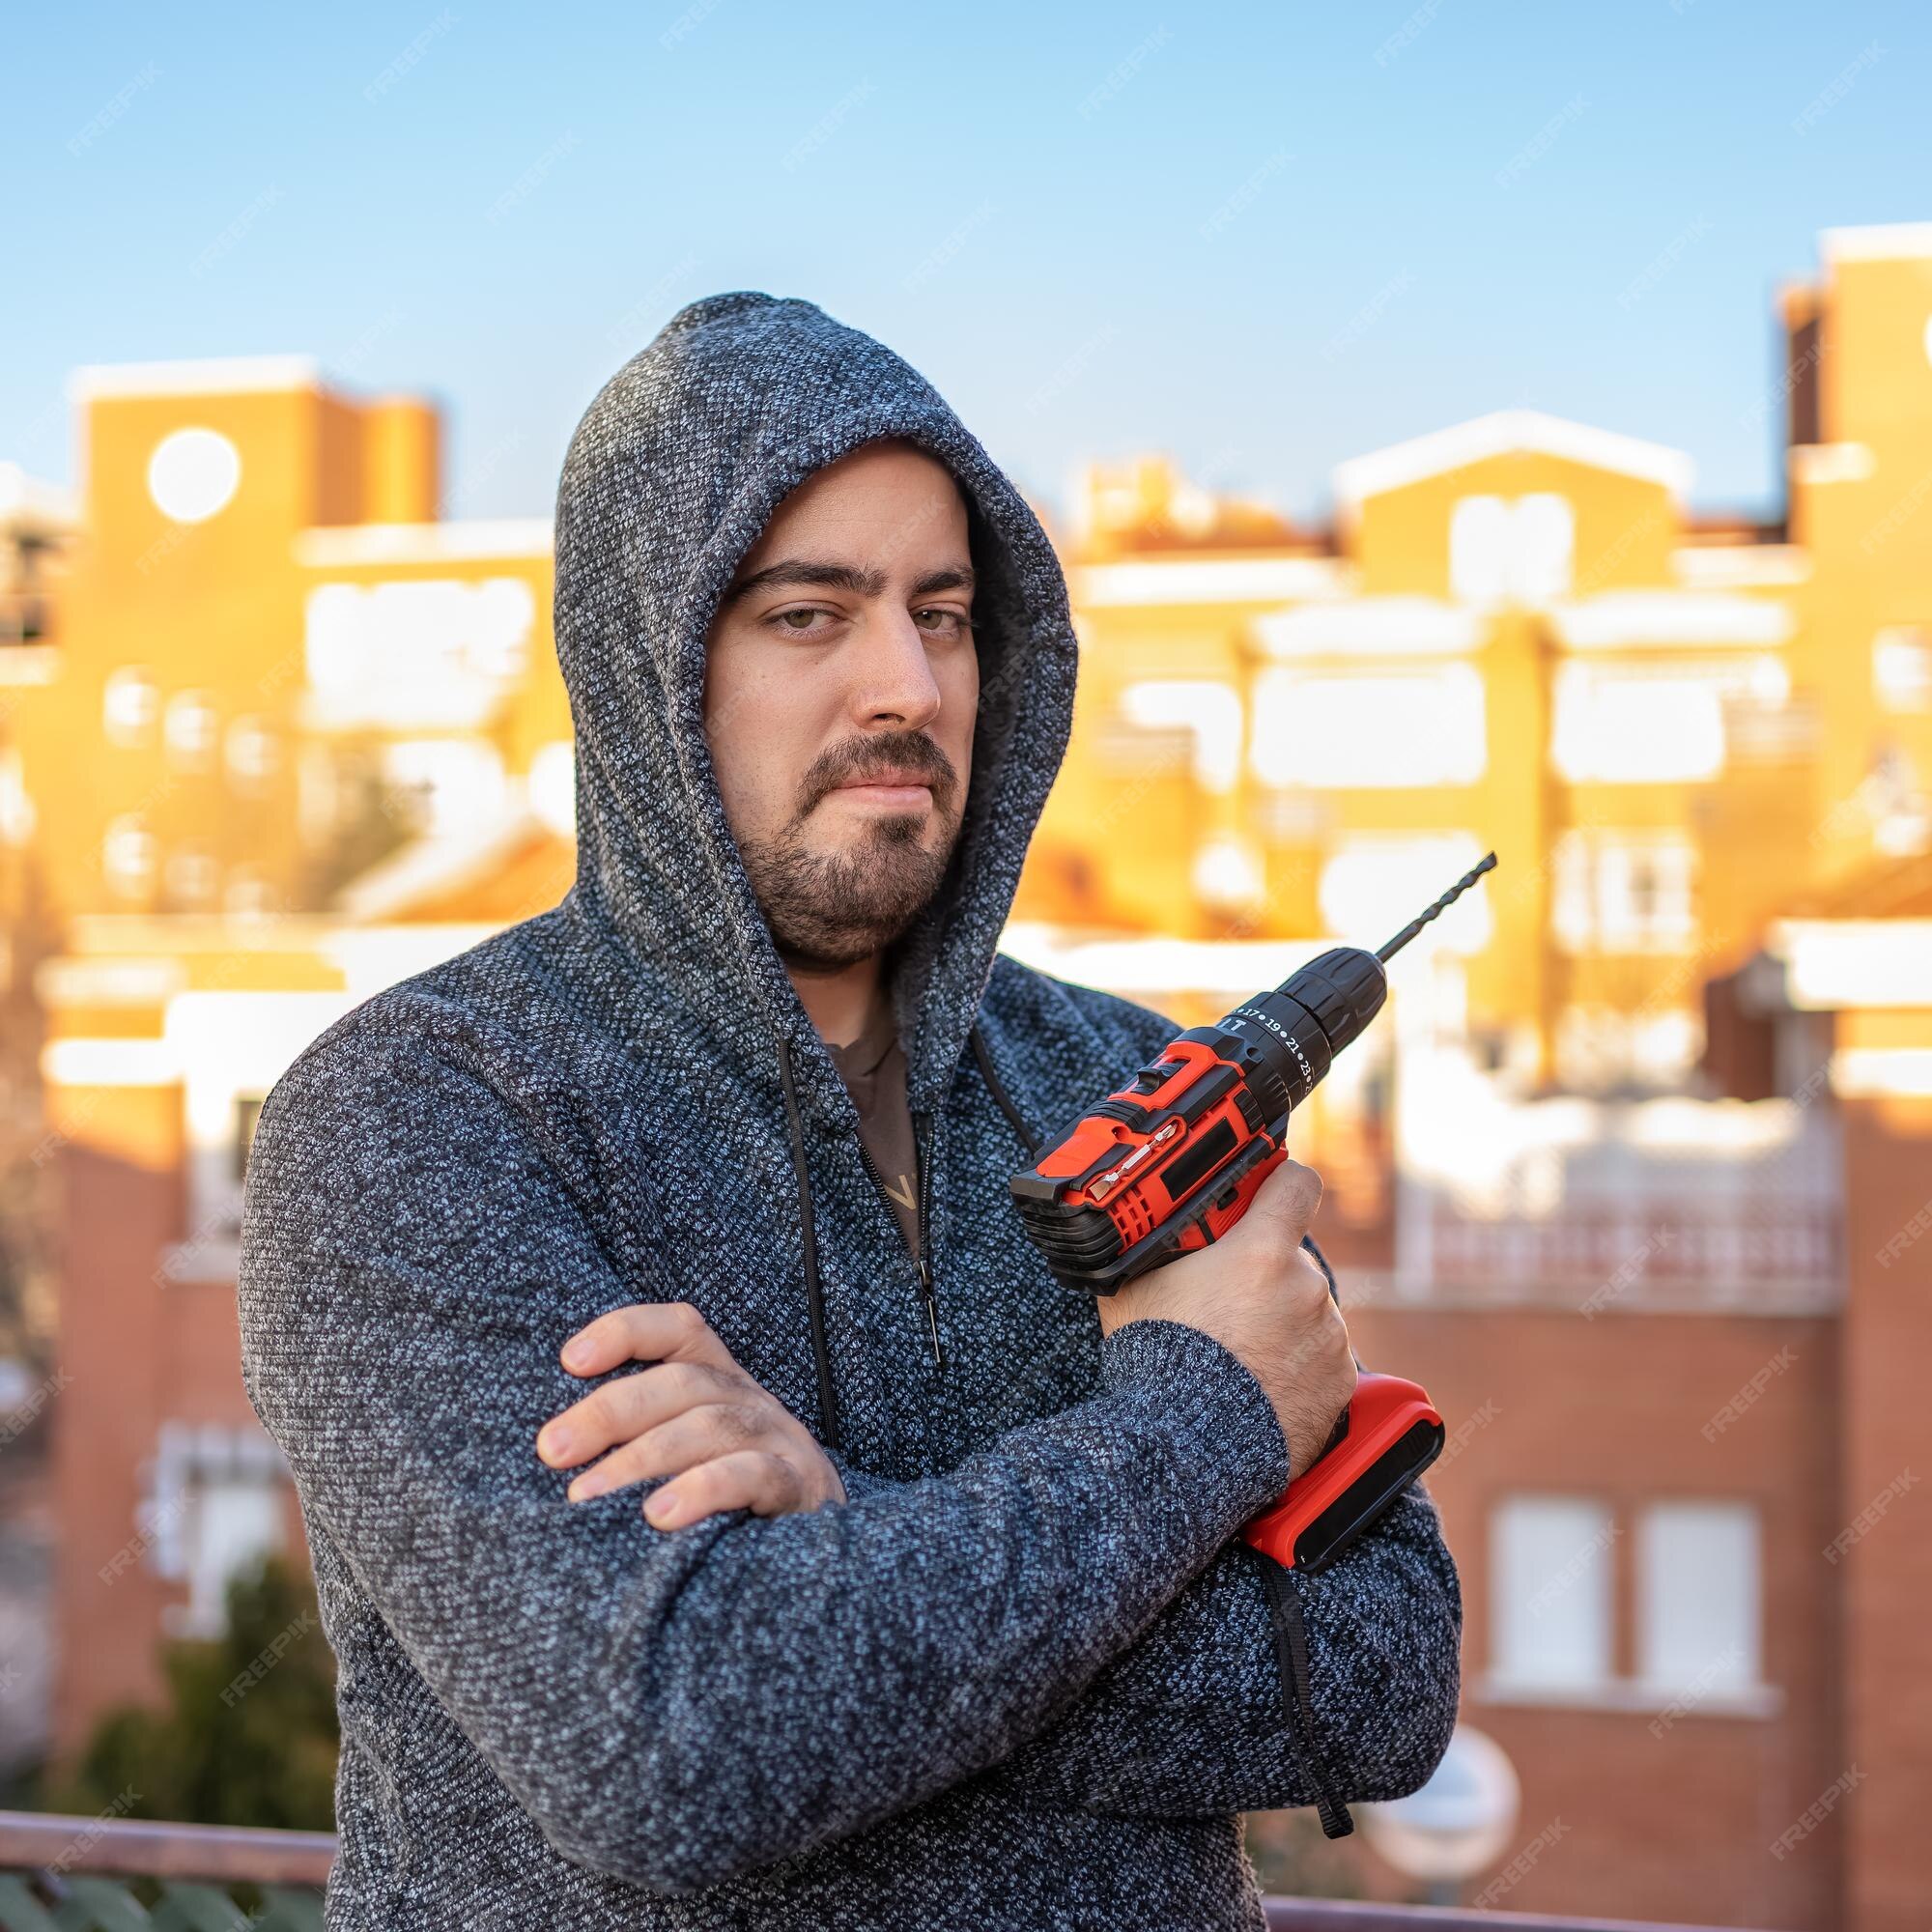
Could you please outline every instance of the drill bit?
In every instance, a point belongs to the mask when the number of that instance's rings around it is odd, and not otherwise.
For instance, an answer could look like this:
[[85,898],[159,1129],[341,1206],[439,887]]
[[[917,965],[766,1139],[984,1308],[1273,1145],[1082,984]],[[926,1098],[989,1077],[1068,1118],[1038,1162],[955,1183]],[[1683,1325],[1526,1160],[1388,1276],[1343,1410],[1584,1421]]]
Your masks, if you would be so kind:
[[1424,924],[1434,920],[1482,874],[1496,865],[1496,854],[1492,851],[1429,908],[1376,952],[1376,957],[1385,962],[1398,951],[1418,933]]

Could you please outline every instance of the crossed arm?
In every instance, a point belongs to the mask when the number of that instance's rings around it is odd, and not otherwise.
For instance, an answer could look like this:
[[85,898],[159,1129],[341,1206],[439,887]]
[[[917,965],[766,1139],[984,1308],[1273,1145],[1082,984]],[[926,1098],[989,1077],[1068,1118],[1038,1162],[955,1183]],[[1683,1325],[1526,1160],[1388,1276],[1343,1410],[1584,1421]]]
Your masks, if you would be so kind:
[[[1284,1724],[1278,1636],[1261,1581],[1263,1558],[1234,1540],[1058,1720],[988,1776],[1071,1808],[1151,1817],[1202,1817],[1316,1802],[1305,1747]],[[539,1432],[538,1452],[557,1467],[582,1467],[569,1487],[572,1499],[654,1481],[644,1513],[659,1527],[739,1507],[770,1517],[901,1488],[828,1450],[745,1371],[689,1303],[634,1304],[598,1317],[566,1346],[563,1359],[575,1375],[593,1378],[637,1361],[657,1366],[605,1382]],[[1416,1708],[1454,1712],[1459,1683],[1460,1586],[1429,1499],[1412,1491],[1335,1572],[1301,1582],[1316,1747],[1350,1799],[1388,1798],[1416,1787],[1435,1766],[1441,1740]],[[1311,1236],[1304,1239],[1335,1295],[1334,1275]],[[1407,1677],[1419,1694],[1391,1704],[1388,1693]]]
[[[554,1171],[484,1080],[403,1038],[362,1038],[308,1056],[265,1107],[251,1164],[241,1286],[247,1387],[304,1493],[417,1671],[496,1772],[565,1856],[669,1895],[689,1891],[860,1831],[977,1775],[1022,1782],[1053,1803],[1169,1816],[1306,1802],[1311,1792],[1287,1745],[1263,1594],[1235,1533],[1287,1480],[1286,1446],[1261,1385],[1211,1337],[1171,1321],[1137,1322],[1107,1340],[1093,1398],[1007,1435],[943,1477],[893,1485],[849,1472],[844,1505],[770,1519],[734,1514],[655,1529],[625,1492],[568,1505],[564,1478],[531,1454],[533,1427],[578,1392],[556,1362],[571,1308],[620,1303],[625,1293]],[[1438,1757],[1454,1715],[1454,1576],[1418,1496],[1307,1596],[1318,1715],[1353,1797],[1416,1783]]]

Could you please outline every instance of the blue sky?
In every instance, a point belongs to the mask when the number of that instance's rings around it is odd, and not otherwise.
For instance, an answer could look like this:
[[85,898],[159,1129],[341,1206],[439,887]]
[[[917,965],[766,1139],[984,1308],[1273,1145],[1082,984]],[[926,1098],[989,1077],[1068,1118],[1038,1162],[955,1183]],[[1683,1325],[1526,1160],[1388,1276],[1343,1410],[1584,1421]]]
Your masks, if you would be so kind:
[[1171,5],[783,6],[734,0],[541,8],[420,0],[412,7],[27,9],[10,26],[11,284],[0,367],[0,457],[71,480],[66,374],[81,362],[310,353],[353,390],[429,389],[447,409],[450,510],[468,516],[548,514],[567,436],[600,383],[687,299],[742,286],[805,297],[886,341],[925,373],[1022,486],[1057,505],[1081,460],[1169,448],[1204,482],[1318,517],[1337,460],[1498,407],[1533,406],[1690,450],[1701,507],[1770,510],[1777,500],[1771,296],[1779,281],[1812,274],[1822,227],[1932,219],[1932,9],[1903,4],[1623,0],[1605,8],[1435,0],[1201,8]]

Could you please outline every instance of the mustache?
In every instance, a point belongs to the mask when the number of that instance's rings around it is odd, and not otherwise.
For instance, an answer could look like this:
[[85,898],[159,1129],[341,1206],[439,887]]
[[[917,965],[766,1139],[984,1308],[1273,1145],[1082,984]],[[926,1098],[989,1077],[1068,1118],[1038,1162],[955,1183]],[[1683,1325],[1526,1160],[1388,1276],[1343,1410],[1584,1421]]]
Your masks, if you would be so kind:
[[952,761],[932,740],[919,732],[874,735],[834,747],[814,761],[801,781],[801,803],[794,821],[801,821],[828,792],[849,783],[866,781],[889,770],[906,770],[930,786],[935,807],[942,814],[949,810],[957,787],[957,773]]

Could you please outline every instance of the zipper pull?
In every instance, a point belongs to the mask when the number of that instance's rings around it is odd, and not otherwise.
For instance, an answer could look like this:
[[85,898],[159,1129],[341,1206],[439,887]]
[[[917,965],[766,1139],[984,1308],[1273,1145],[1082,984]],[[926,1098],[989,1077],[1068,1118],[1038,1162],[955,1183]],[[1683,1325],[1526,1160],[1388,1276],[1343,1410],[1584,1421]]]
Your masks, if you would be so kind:
[[943,1361],[937,1322],[937,1307],[931,1267],[928,1262],[922,1256],[919,1262],[920,1278],[927,1314],[929,1332],[936,1371],[943,1371]]

